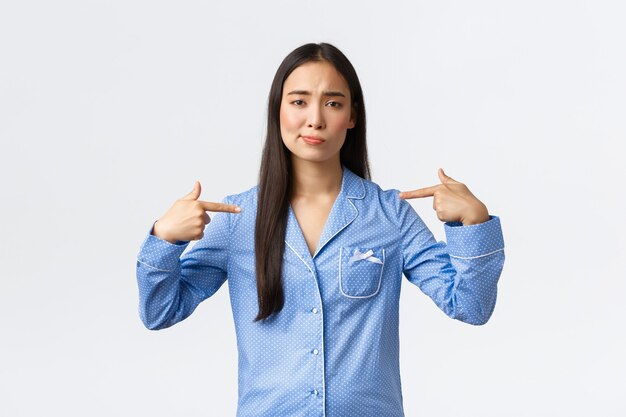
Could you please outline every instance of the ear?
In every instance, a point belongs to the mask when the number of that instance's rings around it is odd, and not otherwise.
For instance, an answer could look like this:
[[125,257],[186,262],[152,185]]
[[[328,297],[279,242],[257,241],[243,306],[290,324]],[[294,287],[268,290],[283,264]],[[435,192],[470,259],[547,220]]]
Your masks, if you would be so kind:
[[354,128],[356,124],[357,111],[356,106],[352,106],[350,120],[349,119],[348,129]]

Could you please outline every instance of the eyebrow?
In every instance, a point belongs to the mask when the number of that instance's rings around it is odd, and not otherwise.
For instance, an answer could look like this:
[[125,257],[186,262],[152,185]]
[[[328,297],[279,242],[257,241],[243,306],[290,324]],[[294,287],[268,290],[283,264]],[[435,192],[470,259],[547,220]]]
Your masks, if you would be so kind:
[[[334,97],[344,97],[345,99],[345,95],[342,92],[336,91],[327,91],[323,92],[324,97],[325,96]],[[289,95],[311,95],[311,92],[306,90],[293,90],[286,94]]]

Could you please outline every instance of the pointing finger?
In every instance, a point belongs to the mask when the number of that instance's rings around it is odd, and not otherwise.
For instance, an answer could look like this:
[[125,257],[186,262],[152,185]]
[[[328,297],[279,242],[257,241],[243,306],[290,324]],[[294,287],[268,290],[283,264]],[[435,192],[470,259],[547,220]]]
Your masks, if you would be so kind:
[[182,198],[184,200],[197,200],[199,197],[201,193],[201,186],[199,181],[196,181],[194,185],[194,186],[193,190]]
[[403,192],[399,193],[399,197],[404,199],[419,198],[430,197],[434,196],[434,192],[439,188],[439,184],[434,186],[432,186],[415,190]]
[[218,212],[238,213],[241,212],[241,208],[239,206],[221,203],[211,202],[199,201],[205,211]]

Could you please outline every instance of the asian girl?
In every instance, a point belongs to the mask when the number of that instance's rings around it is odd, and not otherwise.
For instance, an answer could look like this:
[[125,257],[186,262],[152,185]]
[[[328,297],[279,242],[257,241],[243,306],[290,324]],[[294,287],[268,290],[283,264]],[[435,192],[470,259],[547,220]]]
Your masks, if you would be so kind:
[[[137,261],[141,319],[149,329],[164,329],[188,317],[200,302],[212,296],[227,280],[236,332],[239,358],[239,385],[238,416],[403,416],[399,363],[398,306],[402,275],[428,295],[447,316],[472,324],[486,324],[495,306],[497,284],[504,261],[504,247],[499,218],[489,214],[487,208],[464,184],[439,171],[440,184],[411,191],[383,190],[371,180],[367,153],[365,106],[361,86],[353,66],[341,51],[327,43],[303,45],[290,53],[279,66],[270,89],[266,139],[262,155],[258,184],[243,193],[229,195],[221,202],[202,202],[200,182],[154,223],[141,248]],[[438,242],[405,199],[431,197],[438,218],[445,223],[447,243]],[[191,240],[198,240],[188,253],[181,254]]]

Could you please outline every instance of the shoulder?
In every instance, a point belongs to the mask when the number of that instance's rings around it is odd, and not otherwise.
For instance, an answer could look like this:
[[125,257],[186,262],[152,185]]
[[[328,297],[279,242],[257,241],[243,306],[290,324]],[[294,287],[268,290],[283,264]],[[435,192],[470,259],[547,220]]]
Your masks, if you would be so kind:
[[243,230],[251,229],[254,224],[256,216],[258,185],[256,185],[246,190],[235,194],[231,194],[224,197],[223,202],[227,204],[233,204],[238,206],[242,209],[241,213],[235,214],[228,214],[228,218],[230,219],[231,231],[234,232],[240,230],[239,225],[243,225]]
[[400,215],[412,206],[407,201],[399,197],[400,190],[394,188],[388,189],[384,189],[374,181],[365,179],[362,179],[362,183],[365,191],[364,196],[364,203],[371,207],[375,207],[383,213],[389,219],[396,223],[400,220]]
[[421,221],[420,217],[408,200],[399,197],[400,190],[394,188],[388,189],[384,189],[376,183],[372,181],[363,179],[363,184],[366,191],[366,200],[370,204],[379,206],[383,214],[391,221],[395,223],[399,228],[415,221]]
[[231,194],[226,196],[223,201],[228,204],[234,204],[239,206],[244,209],[247,207],[256,206],[257,197],[258,189],[258,184],[246,190],[235,194]]
[[400,190],[392,188],[393,189],[384,189],[374,181],[365,179],[361,179],[365,190],[365,199],[377,201],[383,206],[387,208],[398,209],[402,204],[407,202],[399,197]]
[[414,236],[421,235],[426,239],[431,235],[429,229],[415,209],[408,200],[398,197],[401,191],[394,188],[388,189],[384,189],[372,181],[362,180],[366,190],[366,202],[367,206],[366,210],[375,207],[377,211],[376,216],[379,225],[386,224],[393,227],[400,239],[405,243]]

